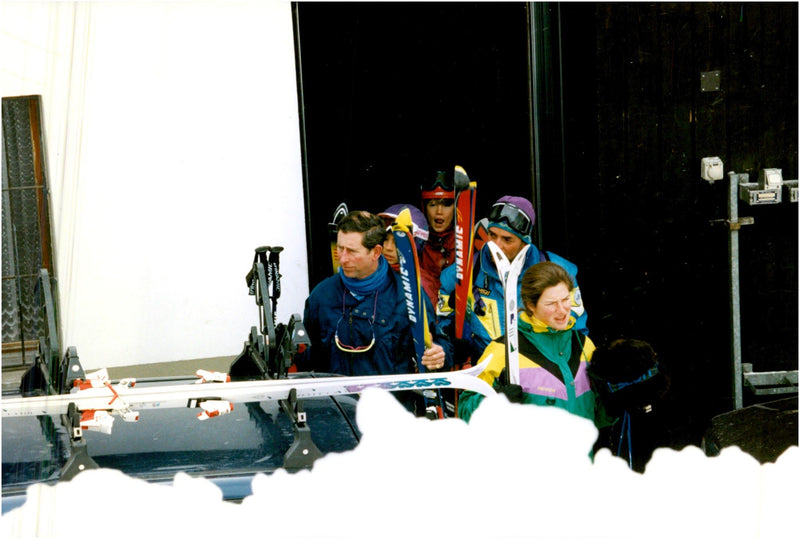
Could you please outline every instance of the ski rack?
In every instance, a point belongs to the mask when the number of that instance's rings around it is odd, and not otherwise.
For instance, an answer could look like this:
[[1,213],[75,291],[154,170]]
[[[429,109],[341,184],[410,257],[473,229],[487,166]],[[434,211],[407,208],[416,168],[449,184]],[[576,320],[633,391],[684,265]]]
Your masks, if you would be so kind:
[[[256,248],[252,267],[246,276],[249,294],[254,296],[259,312],[259,328],[252,327],[242,352],[231,364],[229,372],[232,381],[261,380],[277,380],[287,378],[287,371],[295,354],[311,345],[299,314],[293,314],[288,323],[275,325],[277,300],[280,296],[279,256],[284,247],[261,246]],[[297,397],[297,391],[292,389],[288,398],[279,401],[282,410],[291,421],[294,434],[294,441],[284,456],[284,468],[289,469],[309,468],[322,453],[313,442],[301,401]]]
[[68,430],[70,445],[70,456],[60,472],[60,481],[69,481],[77,474],[87,469],[98,469],[99,465],[88,455],[88,446],[82,434],[82,429],[80,423],[81,415],[74,403],[70,403],[67,414],[61,416],[62,423]]
[[[39,336],[37,353],[33,364],[23,376],[20,383],[20,394],[27,397],[32,396],[67,394],[75,381],[87,377],[80,363],[75,347],[68,347],[62,358],[60,354],[60,340],[58,334],[58,316],[54,294],[54,283],[45,267],[39,271],[36,287],[40,317],[43,322],[43,335]],[[71,405],[67,413],[61,415],[61,422],[68,434],[70,445],[70,456],[61,470],[60,479],[67,481],[83,470],[100,467],[89,456],[80,425],[80,414],[75,406]],[[46,438],[52,439],[54,434],[52,422],[41,421],[41,428]]]
[[288,470],[307,468],[311,466],[315,460],[324,455],[311,440],[311,432],[306,420],[306,415],[303,410],[302,401],[297,399],[297,389],[292,389],[288,398],[280,401],[281,407],[293,423],[294,441],[285,454],[283,465]]
[[293,357],[297,352],[301,352],[310,345],[300,314],[292,314],[288,324],[275,324],[277,300],[280,296],[279,254],[283,251],[283,247],[262,246],[255,249],[253,266],[246,276],[249,294],[255,296],[255,301],[259,311],[259,328],[253,326],[241,354],[232,362],[229,373],[232,380],[264,380],[285,378],[287,370],[291,365]]

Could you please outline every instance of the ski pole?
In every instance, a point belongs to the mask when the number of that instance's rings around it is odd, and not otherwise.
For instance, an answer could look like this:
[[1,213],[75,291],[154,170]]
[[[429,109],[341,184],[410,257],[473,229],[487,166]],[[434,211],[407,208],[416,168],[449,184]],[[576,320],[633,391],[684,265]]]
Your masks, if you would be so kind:
[[277,301],[281,294],[279,264],[279,254],[283,251],[283,247],[272,247],[268,258],[270,279],[272,286],[272,294],[270,294],[272,302],[272,309],[273,321],[276,321]]

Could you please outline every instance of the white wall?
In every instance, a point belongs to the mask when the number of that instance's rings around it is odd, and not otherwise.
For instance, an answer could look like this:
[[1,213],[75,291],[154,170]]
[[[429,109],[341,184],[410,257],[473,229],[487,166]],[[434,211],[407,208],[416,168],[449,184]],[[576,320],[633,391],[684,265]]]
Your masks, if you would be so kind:
[[42,94],[43,100],[63,345],[76,347],[85,369],[238,354],[251,326],[258,324],[255,301],[247,294],[245,278],[258,245],[284,245],[281,257],[282,295],[278,305],[278,322],[285,322],[293,312],[301,313],[308,288],[296,86],[290,4],[286,2],[92,2],[4,2],[0,2],[0,88],[3,96]]

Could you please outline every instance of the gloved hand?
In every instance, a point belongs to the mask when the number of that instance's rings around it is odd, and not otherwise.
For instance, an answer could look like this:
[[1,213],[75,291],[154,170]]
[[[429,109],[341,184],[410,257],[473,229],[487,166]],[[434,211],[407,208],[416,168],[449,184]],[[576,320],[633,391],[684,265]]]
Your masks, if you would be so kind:
[[471,360],[470,356],[472,351],[470,341],[466,339],[452,339],[453,345],[453,349],[454,363],[456,366],[469,364]]
[[498,394],[505,395],[509,402],[514,403],[523,403],[523,390],[521,386],[516,384],[510,384],[506,385],[500,384],[494,387]]

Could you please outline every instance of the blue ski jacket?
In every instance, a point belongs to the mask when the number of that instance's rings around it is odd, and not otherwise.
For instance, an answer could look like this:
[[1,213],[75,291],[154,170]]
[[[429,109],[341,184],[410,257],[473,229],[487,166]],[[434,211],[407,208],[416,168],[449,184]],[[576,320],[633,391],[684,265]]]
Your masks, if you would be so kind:
[[[497,271],[488,246],[484,245],[476,256],[473,270],[472,297],[469,299],[463,334],[465,339],[469,342],[469,352],[472,359],[480,358],[489,343],[505,334],[505,306],[502,282]],[[517,304],[521,305],[521,288],[522,276],[529,267],[537,263],[548,260],[558,264],[566,269],[573,279],[574,287],[572,294],[572,315],[576,321],[574,329],[588,336],[586,322],[587,318],[576,277],[578,269],[574,263],[552,252],[540,250],[532,243],[526,254],[525,262],[517,282]],[[454,338],[456,270],[454,263],[443,270],[437,306],[437,314],[439,330],[452,338]]]
[[[298,370],[323,372],[351,376],[412,373],[417,371],[413,335],[400,276],[386,264],[386,269],[391,275],[385,286],[374,294],[358,299],[349,292],[338,274],[328,277],[315,287],[305,302],[304,323],[311,345],[307,350],[296,356],[294,362]],[[452,365],[452,346],[448,338],[436,328],[433,306],[426,294],[422,294],[434,343],[442,346],[446,356],[444,369],[449,370]],[[363,350],[374,340],[370,349]]]

